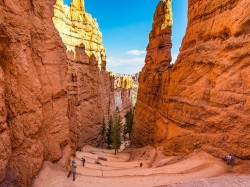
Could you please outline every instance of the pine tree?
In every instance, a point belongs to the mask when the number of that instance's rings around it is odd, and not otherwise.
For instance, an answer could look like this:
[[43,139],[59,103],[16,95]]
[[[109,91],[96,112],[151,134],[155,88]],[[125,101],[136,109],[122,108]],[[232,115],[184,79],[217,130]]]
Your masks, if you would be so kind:
[[133,114],[134,116],[133,111],[132,108],[125,116],[125,121],[126,119],[124,131],[125,134],[129,133],[129,135],[132,131],[133,123]]
[[108,148],[111,149],[112,141],[113,126],[113,120],[111,116],[109,119],[109,123],[107,133],[107,140]]
[[118,110],[117,109],[114,113],[113,118],[113,130],[111,138],[112,140],[111,148],[114,149],[115,149],[115,154],[117,153],[119,148],[120,148],[121,144],[121,140],[122,124],[122,119],[120,115]]
[[106,141],[106,126],[104,118],[103,120],[101,129],[101,133],[102,141],[104,144]]

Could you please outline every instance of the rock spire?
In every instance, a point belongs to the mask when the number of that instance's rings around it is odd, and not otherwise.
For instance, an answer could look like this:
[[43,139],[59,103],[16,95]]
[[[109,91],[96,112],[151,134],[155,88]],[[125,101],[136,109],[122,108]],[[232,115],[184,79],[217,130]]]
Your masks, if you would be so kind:
[[85,11],[85,7],[84,0],[72,0],[71,6],[72,6],[81,11]]

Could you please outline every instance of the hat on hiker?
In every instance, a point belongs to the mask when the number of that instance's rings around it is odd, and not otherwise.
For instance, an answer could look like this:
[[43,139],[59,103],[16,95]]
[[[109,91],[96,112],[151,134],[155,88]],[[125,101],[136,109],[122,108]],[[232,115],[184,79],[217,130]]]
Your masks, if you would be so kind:
[[72,160],[72,163],[76,163],[75,160]]

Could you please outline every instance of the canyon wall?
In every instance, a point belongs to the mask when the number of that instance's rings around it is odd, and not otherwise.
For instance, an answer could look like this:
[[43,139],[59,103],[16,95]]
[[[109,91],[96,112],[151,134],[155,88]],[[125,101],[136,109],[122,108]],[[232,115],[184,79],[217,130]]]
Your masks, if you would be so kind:
[[96,20],[89,14],[85,12],[83,0],[73,0],[70,7],[63,5],[63,0],[52,1],[24,0],[20,2],[15,0],[0,1],[1,16],[0,21],[0,104],[1,109],[0,138],[0,186],[30,186],[31,180],[42,166],[43,161],[57,162],[62,165],[66,164],[67,160],[75,150],[86,144],[97,146],[101,141],[100,133],[102,119],[108,121],[108,117],[115,109],[115,95],[114,75],[106,71],[106,53],[102,41],[102,35]]
[[156,139],[155,133],[156,129],[157,109],[160,97],[159,98],[160,93],[162,78],[163,74],[170,65],[171,59],[171,49],[172,45],[171,41],[172,25],[172,18],[171,3],[166,3],[160,2],[157,7],[154,16],[154,21],[152,30],[149,36],[149,43],[147,47],[147,53],[145,61],[145,65],[140,73],[139,78],[139,87],[136,106],[134,122],[132,138],[133,144],[141,146],[154,143]]
[[65,149],[69,146],[70,141],[69,134],[69,121],[67,115],[68,100],[67,97],[67,59],[65,51],[66,49],[52,22],[54,0],[48,0],[41,1],[37,0],[24,0],[20,1],[14,0],[5,0],[0,2],[0,10],[1,14],[0,21],[0,103],[1,110],[0,119],[0,186],[29,186],[31,179],[38,171],[42,165],[43,160],[56,161],[61,158]]
[[67,71],[68,93],[69,101],[68,112],[70,125],[72,146],[74,150],[80,148],[86,144],[90,144],[96,146],[100,144],[101,138],[100,134],[101,124],[104,118],[107,122],[109,113],[115,110],[114,101],[114,78],[112,74],[106,71],[106,54],[105,49],[102,43],[102,36],[96,19],[92,18],[92,16],[85,11],[84,2],[79,0],[73,0],[70,6],[64,5],[62,0],[57,0],[55,7],[55,13],[53,19],[54,24],[60,35],[67,49],[68,73]]
[[172,67],[170,54],[171,42],[170,38],[171,32],[171,10],[170,5],[171,1],[167,0],[166,2],[160,2],[155,12],[153,28],[150,34],[150,41],[147,50],[146,64],[139,76],[139,91],[132,139],[134,145],[141,146],[149,144],[163,146],[166,154],[185,154],[202,149],[216,156],[222,157],[229,153],[244,159],[250,159],[250,51],[250,4],[248,0],[199,1],[189,0],[188,5],[188,25],[176,63]]

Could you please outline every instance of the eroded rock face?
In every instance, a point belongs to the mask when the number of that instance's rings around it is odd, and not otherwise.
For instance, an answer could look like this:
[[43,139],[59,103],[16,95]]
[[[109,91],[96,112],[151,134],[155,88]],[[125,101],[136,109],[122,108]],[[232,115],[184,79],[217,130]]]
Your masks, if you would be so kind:
[[[138,102],[135,114],[135,126],[133,134],[134,143],[138,145],[152,144],[163,145],[166,154],[185,154],[197,149],[202,149],[211,153],[217,156],[224,156],[229,152],[241,158],[250,159],[250,115],[249,104],[250,98],[249,94],[250,90],[250,55],[249,51],[250,45],[250,4],[248,0],[201,1],[189,0],[188,13],[188,25],[176,64],[172,68],[169,64],[170,60],[170,46],[165,44],[161,45],[157,48],[157,42],[166,42],[170,43],[170,39],[161,39],[171,34],[155,34],[156,28],[164,23],[163,14],[169,13],[163,11],[169,1],[160,3],[157,7],[153,29],[150,36],[150,41],[145,66],[140,74],[139,81],[139,89]],[[154,55],[160,56],[154,59]]]
[[67,158],[78,148],[86,144],[99,145],[101,124],[103,118],[107,120],[110,113],[115,110],[114,83],[114,76],[106,71],[106,56],[105,49],[102,44],[102,37],[97,22],[84,9],[84,2],[80,0],[74,0],[69,8],[60,1],[29,1],[25,0],[21,2],[13,0],[0,1],[0,9],[1,13],[0,24],[0,106],[0,186],[30,186],[31,178],[38,172],[44,160],[55,162],[61,159],[59,164],[63,165],[67,162]]
[[101,138],[100,132],[103,119],[107,121],[110,113],[115,110],[114,101],[114,78],[111,73],[106,71],[106,54],[105,49],[102,43],[102,36],[97,21],[89,14],[85,12],[83,1],[77,0],[73,1],[69,7],[63,4],[62,0],[57,0],[55,7],[55,14],[53,18],[53,22],[67,49],[68,72],[67,75],[69,101],[68,112],[70,124],[72,147],[75,150],[82,147],[86,144],[90,144],[96,146],[100,144]]
[[134,123],[133,132],[132,139],[133,137],[133,142],[139,145],[153,144],[155,141],[155,131],[156,129],[155,124],[157,117],[157,109],[159,101],[159,96],[161,88],[162,77],[164,72],[168,67],[171,61],[171,49],[172,45],[171,41],[172,25],[172,19],[171,2],[160,2],[157,7],[154,15],[154,19],[153,28],[150,34],[150,40],[147,49],[147,53],[145,61],[145,65],[139,77],[139,90],[138,92]]
[[132,88],[134,83],[133,82],[133,78],[132,80],[133,75],[123,74],[116,74],[114,75],[115,81],[114,86],[115,84],[115,92],[114,90],[115,97],[115,108],[116,106],[119,110],[122,117],[124,117],[129,110],[133,107],[132,96]]
[[43,160],[56,161],[62,156],[62,151],[70,141],[69,138],[69,121],[67,115],[68,100],[66,95],[67,91],[67,58],[65,52],[65,48],[52,22],[54,0],[46,0],[42,1],[34,0],[33,1],[25,0],[21,1],[11,0],[0,1],[0,10],[1,14],[0,21],[0,106],[1,110],[0,119],[0,186],[28,186],[31,181],[31,177],[34,176],[42,165]]

